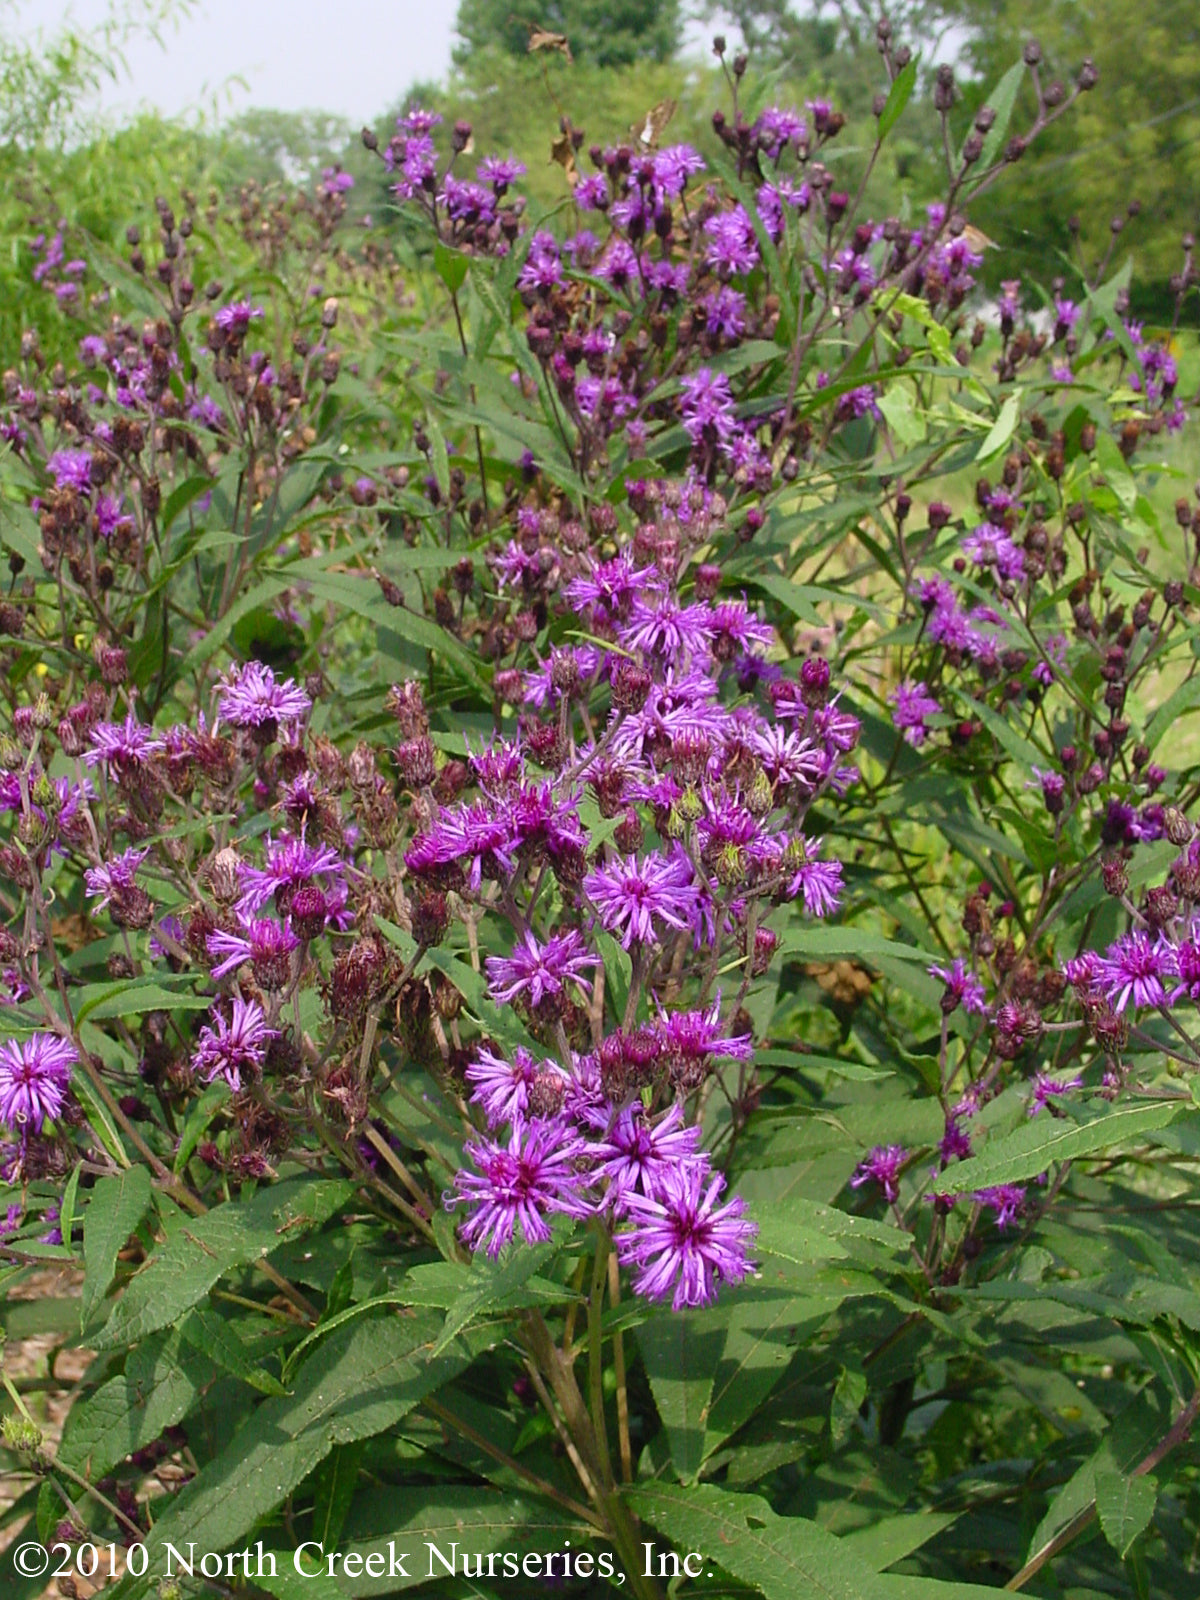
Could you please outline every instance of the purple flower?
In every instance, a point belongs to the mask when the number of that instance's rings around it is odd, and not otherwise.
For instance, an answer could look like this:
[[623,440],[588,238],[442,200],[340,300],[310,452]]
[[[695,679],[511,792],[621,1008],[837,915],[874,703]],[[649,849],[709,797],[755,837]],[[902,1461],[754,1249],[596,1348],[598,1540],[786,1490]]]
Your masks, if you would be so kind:
[[971,1135],[962,1127],[959,1115],[953,1111],[946,1117],[943,1136],[939,1146],[939,1152],[944,1166],[954,1159],[966,1160],[971,1156]]
[[703,603],[684,604],[668,593],[662,593],[647,601],[639,597],[634,600],[629,621],[620,631],[621,640],[629,649],[646,651],[670,660],[706,654],[711,637],[711,609]]
[[53,453],[47,461],[47,469],[54,478],[56,488],[60,490],[69,489],[84,495],[90,493],[92,457],[87,450],[60,450]]
[[272,669],[255,659],[231,670],[226,680],[218,688],[219,714],[235,726],[243,728],[261,728],[268,725],[298,721],[311,709],[311,698],[290,679],[278,682]]
[[1138,929],[1117,939],[1100,962],[1097,979],[1114,1011],[1123,1012],[1132,1000],[1134,1007],[1158,1007],[1168,1003],[1164,979],[1177,975],[1177,964],[1173,948],[1160,937],[1154,938]]
[[725,1180],[718,1174],[707,1180],[703,1165],[690,1160],[663,1173],[656,1196],[630,1193],[624,1202],[630,1226],[617,1234],[615,1242],[620,1261],[637,1269],[634,1285],[637,1294],[660,1300],[673,1291],[672,1304],[675,1310],[708,1305],[715,1299],[718,1281],[739,1282],[754,1269],[748,1253],[758,1226],[745,1217],[745,1204],[738,1196],[718,1206]]
[[596,909],[605,928],[618,936],[627,951],[635,940],[649,942],[655,938],[655,922],[680,930],[692,927],[697,897],[690,866],[685,859],[654,857],[640,858],[631,854],[587,875],[582,882],[583,891]]
[[217,1012],[214,1026],[205,1025],[201,1030],[192,1064],[197,1075],[210,1083],[218,1076],[223,1077],[235,1093],[241,1089],[243,1071],[260,1076],[269,1041],[277,1031],[267,1026],[264,1012],[257,1001],[246,1002],[234,995],[230,1019]]
[[1082,1087],[1082,1078],[1078,1076],[1068,1079],[1056,1079],[1043,1072],[1038,1072],[1033,1079],[1032,1092],[1028,1115],[1034,1116],[1045,1107],[1051,1098],[1063,1095]]
[[609,201],[608,187],[605,177],[602,173],[594,173],[581,178],[574,188],[573,197],[576,204],[581,210],[591,210],[604,209]]
[[528,1051],[521,1047],[515,1049],[511,1063],[486,1046],[481,1046],[475,1059],[466,1069],[467,1081],[476,1087],[471,1099],[482,1106],[490,1126],[521,1122],[528,1116],[530,1108],[530,1094],[541,1072],[548,1071],[556,1075],[565,1083],[565,1078],[556,1065],[547,1062],[540,1066]]
[[799,834],[791,843],[787,859],[789,866],[794,866],[797,853],[800,860],[786,892],[790,899],[802,893],[806,909],[810,915],[820,918],[837,909],[843,887],[843,864],[838,861],[822,861],[816,858],[816,852],[821,846]]
[[973,563],[980,568],[994,567],[1001,577],[1007,580],[1017,580],[1024,576],[1024,554],[1014,544],[1004,528],[991,523],[982,523],[961,540],[961,548]]
[[960,1005],[969,1013],[982,1014],[986,1006],[986,993],[982,982],[966,968],[962,958],[956,958],[949,968],[933,965],[927,969],[930,975],[941,980],[946,987],[941,1002],[943,1011],[948,1015]]
[[682,377],[680,386],[683,397],[681,407],[684,428],[693,444],[709,443],[727,449],[737,431],[732,395],[728,377],[705,367]]
[[898,1197],[898,1179],[899,1171],[908,1158],[908,1151],[902,1145],[875,1146],[859,1165],[850,1181],[850,1187],[858,1188],[870,1181],[878,1184],[889,1203],[894,1203]]
[[135,887],[135,874],[150,852],[149,847],[128,849],[108,863],[85,870],[85,888],[89,896],[101,896],[94,910],[99,911],[108,905],[114,894],[126,893]]
[[729,210],[718,212],[705,223],[704,230],[709,240],[706,258],[708,264],[723,273],[748,273],[758,264],[759,251],[752,223],[744,208],[739,204]]
[[396,122],[399,129],[410,134],[426,135],[443,122],[442,114],[417,106],[397,116]]
[[707,1166],[706,1158],[698,1155],[701,1132],[698,1126],[684,1126],[682,1104],[677,1100],[656,1123],[650,1122],[642,1105],[636,1102],[623,1108],[601,1141],[592,1147],[589,1153],[596,1162],[595,1178],[609,1181],[608,1198],[618,1216],[625,1213],[627,1195],[638,1192],[651,1198],[662,1198],[664,1178],[687,1163],[697,1163],[704,1170]]
[[102,762],[115,768],[118,773],[135,771],[151,757],[164,749],[163,741],[154,737],[152,729],[137,721],[131,711],[122,723],[100,722],[92,730],[90,747],[85,753],[85,762],[91,766]]
[[38,1032],[21,1042],[11,1038],[0,1045],[0,1120],[13,1131],[25,1130],[40,1133],[46,1120],[55,1120],[61,1114],[69,1083],[71,1066],[78,1058],[78,1052],[70,1041],[52,1033]]
[[290,974],[290,955],[299,946],[299,941],[289,927],[269,918],[242,919],[242,933],[217,930],[207,936],[207,948],[209,956],[218,958],[218,964],[212,968],[212,976],[217,979],[223,978],[247,962],[253,964],[255,977],[264,988],[277,989],[284,987]]
[[721,998],[719,992],[709,1009],[663,1015],[658,1029],[663,1049],[676,1073],[686,1081],[688,1066],[705,1062],[712,1055],[745,1062],[753,1057],[753,1042],[750,1034],[724,1035],[720,1017]]
[[916,748],[923,744],[929,732],[924,721],[927,717],[939,714],[942,709],[938,701],[930,695],[924,682],[914,682],[906,680],[888,697],[894,706],[893,721],[895,728],[903,731],[904,740]]
[[331,198],[345,193],[354,187],[355,179],[348,173],[343,171],[336,167],[327,167],[322,170],[321,181],[321,188],[325,195]]
[[688,144],[681,143],[663,148],[654,154],[652,161],[654,183],[663,196],[673,197],[681,195],[689,179],[705,170],[705,162],[698,152]]
[[490,184],[497,196],[501,196],[517,179],[525,174],[527,170],[525,164],[511,156],[503,157],[492,155],[480,162],[477,168],[477,177],[480,182]]
[[759,115],[754,128],[759,144],[772,159],[778,159],[789,144],[799,144],[807,139],[807,124],[795,109],[772,106],[767,108]]
[[248,299],[243,299],[219,308],[215,314],[214,320],[217,326],[227,333],[237,337],[243,336],[249,328],[251,320],[261,319],[264,314],[262,307],[253,305]]
[[518,1222],[527,1244],[549,1241],[552,1233],[545,1216],[558,1213],[585,1218],[595,1208],[582,1194],[583,1181],[576,1165],[584,1146],[562,1118],[514,1123],[506,1145],[491,1140],[467,1143],[463,1148],[478,1172],[460,1171],[455,1178],[457,1193],[447,1193],[444,1202],[449,1209],[462,1202],[472,1211],[458,1231],[472,1251],[485,1244],[488,1256],[495,1259],[510,1241]]
[[[243,890],[236,908],[242,913],[260,910],[275,895],[289,901],[297,889],[319,878],[333,880],[336,887],[341,887],[343,866],[340,856],[329,846],[309,846],[303,836],[284,835],[275,841],[268,834],[265,847],[266,865],[261,869],[242,864],[239,870]],[[277,898],[280,911],[286,909]],[[329,883],[317,885],[328,890]]]
[[1019,1217],[1025,1202],[1025,1190],[1021,1185],[1005,1184],[975,1191],[971,1197],[975,1203],[992,1212],[998,1229],[1005,1230]]
[[486,961],[490,996],[500,1004],[509,1004],[528,991],[529,1005],[537,1007],[544,997],[560,993],[566,978],[581,981],[584,973],[598,964],[598,959],[587,952],[579,933],[574,930],[552,935],[541,945],[532,932],[527,929],[516,942],[509,957],[488,957]]

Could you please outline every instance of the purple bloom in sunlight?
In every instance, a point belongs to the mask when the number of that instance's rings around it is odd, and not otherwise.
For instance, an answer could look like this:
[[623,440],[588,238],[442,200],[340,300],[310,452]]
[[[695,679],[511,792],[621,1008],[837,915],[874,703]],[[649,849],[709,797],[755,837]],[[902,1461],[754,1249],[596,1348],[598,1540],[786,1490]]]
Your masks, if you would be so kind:
[[514,1123],[506,1145],[495,1141],[468,1142],[463,1149],[478,1170],[474,1173],[462,1169],[456,1176],[456,1190],[445,1195],[446,1208],[465,1203],[471,1213],[459,1228],[460,1237],[473,1250],[485,1244],[488,1256],[494,1260],[511,1240],[517,1223],[527,1244],[543,1243],[552,1237],[547,1215],[558,1213],[576,1217],[587,1217],[594,1208],[581,1194],[582,1180],[575,1167],[584,1145],[562,1119]]
[[149,847],[128,849],[109,862],[85,871],[85,886],[88,896],[101,896],[93,910],[99,911],[108,905],[113,895],[133,890],[136,872],[149,853]]
[[915,747],[922,745],[928,734],[925,719],[930,716],[939,715],[942,709],[939,703],[928,691],[924,682],[906,680],[893,691],[889,698],[894,707],[893,716],[894,727],[902,731],[906,742]]
[[[318,878],[334,879],[340,885],[343,866],[338,853],[328,846],[309,846],[302,836],[285,835],[274,841],[268,834],[265,847],[266,865],[261,869],[242,864],[240,868],[242,891],[237,908],[241,913],[260,910],[274,895],[290,899],[296,890]],[[277,899],[280,910],[286,909]]]
[[345,193],[354,187],[355,181],[352,176],[336,167],[327,167],[322,170],[321,187],[326,196],[333,197]]
[[509,957],[489,956],[486,961],[490,996],[500,1004],[509,1004],[528,991],[529,1004],[536,1008],[546,996],[559,994],[566,979],[581,980],[585,971],[598,965],[598,959],[587,952],[579,933],[571,928],[562,934],[552,934],[542,945],[531,931],[527,929],[516,942]]
[[725,1035],[720,1019],[721,998],[719,992],[709,1009],[675,1013],[662,1017],[658,1027],[662,1048],[674,1073],[682,1080],[687,1080],[689,1067],[706,1062],[710,1055],[746,1062],[753,1057],[753,1042],[750,1033]]
[[[789,900],[802,894],[806,909],[810,915],[820,918],[837,909],[843,887],[843,864],[839,861],[821,861],[815,857],[821,845],[798,834],[792,842],[786,861],[789,870],[795,869],[787,889]],[[798,854],[800,859],[797,867],[794,861]]]
[[1004,1231],[1020,1216],[1025,1203],[1025,1190],[1021,1185],[1005,1184],[976,1191],[970,1196],[975,1203],[992,1212],[997,1228]]
[[1177,975],[1177,964],[1173,949],[1166,941],[1137,930],[1117,938],[1099,965],[1098,981],[1109,1002],[1119,1014],[1132,1002],[1134,1008],[1162,1006],[1168,1002],[1164,980]]
[[408,133],[424,135],[429,133],[443,122],[442,114],[417,106],[397,116],[396,122],[399,129]]
[[54,479],[56,488],[60,490],[69,489],[81,494],[90,493],[92,457],[87,450],[60,450],[53,453],[47,461],[47,469]]
[[639,597],[634,600],[629,621],[620,630],[621,640],[629,649],[647,651],[671,660],[683,654],[694,656],[706,654],[712,632],[710,607],[701,603],[683,604],[670,594],[664,593],[645,601]]
[[684,1126],[682,1104],[676,1100],[664,1116],[654,1123],[650,1122],[642,1105],[636,1102],[623,1108],[598,1144],[588,1152],[598,1164],[595,1170],[596,1180],[609,1179],[608,1199],[618,1214],[624,1214],[626,1197],[635,1191],[652,1198],[662,1198],[664,1176],[690,1162],[705,1166],[707,1160],[698,1154],[701,1131],[697,1126]]
[[1063,1095],[1082,1087],[1082,1078],[1078,1076],[1068,1079],[1056,1079],[1046,1073],[1038,1072],[1033,1079],[1029,1115],[1034,1116],[1045,1107],[1051,1098]]
[[268,1044],[276,1031],[267,1026],[264,1012],[257,1001],[246,1002],[234,995],[230,1019],[217,1012],[213,1026],[206,1025],[201,1030],[192,1064],[197,1075],[210,1083],[221,1075],[235,1093],[241,1089],[243,1071],[257,1077],[261,1072]]
[[243,728],[260,728],[269,724],[295,722],[311,709],[311,698],[290,679],[278,682],[273,670],[255,659],[233,669],[218,690],[219,714],[235,726]]
[[11,1038],[0,1045],[0,1121],[14,1131],[26,1129],[38,1134],[46,1121],[56,1119],[61,1113],[69,1083],[71,1066],[79,1057],[72,1042],[52,1033],[37,1032],[22,1042]]
[[655,153],[652,158],[654,182],[663,195],[673,197],[681,194],[689,179],[705,170],[705,162],[701,155],[690,145],[682,143],[663,148]]
[[902,1145],[875,1146],[859,1165],[850,1181],[850,1187],[859,1188],[871,1181],[878,1185],[889,1203],[894,1203],[898,1197],[898,1179],[899,1171],[908,1158],[908,1151]]
[[530,1095],[541,1071],[549,1071],[562,1077],[557,1067],[548,1062],[540,1066],[528,1051],[519,1046],[514,1050],[512,1063],[485,1046],[481,1046],[474,1061],[466,1069],[466,1080],[476,1088],[470,1099],[482,1106],[490,1126],[518,1122],[527,1118],[530,1108]]
[[284,987],[290,974],[290,956],[300,943],[290,928],[271,919],[243,919],[241,933],[217,930],[207,936],[208,956],[217,958],[218,962],[212,969],[212,976],[217,979],[223,978],[247,962],[253,965],[255,977],[265,989],[278,989]]
[[745,1217],[745,1205],[739,1196],[718,1205],[725,1181],[719,1174],[707,1179],[702,1165],[694,1161],[681,1164],[662,1174],[658,1195],[628,1194],[625,1205],[630,1226],[617,1234],[615,1241],[619,1260],[636,1269],[635,1292],[650,1299],[662,1299],[672,1293],[673,1310],[708,1305],[715,1299],[718,1282],[739,1282],[754,1269],[748,1252],[757,1233],[757,1225]]
[[969,1013],[982,1014],[986,1006],[986,993],[982,982],[966,968],[962,958],[956,958],[949,968],[933,965],[927,969],[930,975],[941,980],[945,987],[941,1003],[943,1011],[948,1015],[960,1005]]
[[656,922],[681,930],[692,926],[696,903],[696,892],[689,863],[676,857],[669,860],[658,857],[639,858],[631,854],[587,875],[582,882],[582,890],[596,909],[605,928],[618,936],[627,951],[635,940],[647,942],[654,940]]
[[84,753],[87,765],[95,765],[102,762],[116,769],[118,773],[136,770],[151,757],[164,749],[163,741],[154,737],[153,732],[149,727],[138,722],[131,711],[122,723],[99,722],[92,731],[90,748]]
[[748,273],[755,267],[759,259],[759,251],[752,223],[740,203],[728,211],[720,211],[708,219],[703,228],[709,240],[706,257],[709,265],[723,273]]
[[490,184],[497,196],[503,195],[515,181],[526,173],[526,165],[512,156],[502,157],[493,154],[480,162],[477,168],[477,177],[481,183]]

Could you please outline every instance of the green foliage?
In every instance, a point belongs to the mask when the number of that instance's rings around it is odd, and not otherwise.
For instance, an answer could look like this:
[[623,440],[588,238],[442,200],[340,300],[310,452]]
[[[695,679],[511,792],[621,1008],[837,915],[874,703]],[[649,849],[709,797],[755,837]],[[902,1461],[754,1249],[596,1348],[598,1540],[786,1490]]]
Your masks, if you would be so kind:
[[683,15],[679,0],[550,0],[536,5],[527,0],[460,0],[455,25],[459,41],[455,60],[464,65],[475,54],[495,47],[516,58],[527,54],[532,36],[547,34],[562,36],[575,60],[603,68],[622,68],[641,60],[668,62],[677,52],[681,43]]

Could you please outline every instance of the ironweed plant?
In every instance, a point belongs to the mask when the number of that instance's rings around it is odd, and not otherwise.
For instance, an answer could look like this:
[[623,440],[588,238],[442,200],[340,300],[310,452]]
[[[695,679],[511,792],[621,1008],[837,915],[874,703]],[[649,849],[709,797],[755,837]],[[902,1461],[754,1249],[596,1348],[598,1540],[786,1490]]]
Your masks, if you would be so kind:
[[[567,198],[551,216],[531,216],[513,159],[471,155],[471,129],[412,109],[387,138],[364,130],[418,261],[411,290],[383,231],[344,230],[348,176],[331,168],[313,196],[157,207],[156,232],[120,263],[43,226],[34,276],[79,325],[78,366],[47,362],[30,335],[4,375],[2,881],[4,1271],[10,1293],[49,1262],[82,1267],[82,1297],[38,1306],[43,1325],[95,1352],[53,1451],[16,1380],[3,1435],[28,1480],[7,1518],[61,1552],[108,1544],[121,1600],[158,1593],[172,1550],[212,1555],[184,1588],[359,1596],[425,1583],[436,1593],[631,1592],[943,1600],[1003,1587],[1072,1596],[1194,1593],[1200,1521],[1190,1430],[1200,1412],[1196,1207],[1200,872],[1195,711],[1200,500],[1170,478],[1163,451],[1191,421],[1177,332],[1129,321],[1127,268],[1038,289],[1012,280],[987,315],[968,208],[1096,78],[1047,84],[1033,46],[964,131],[948,68],[930,81],[945,144],[945,197],[920,217],[862,215],[867,178],[917,84],[917,64],[881,25],[877,141],[845,188],[836,107],[768,105],[718,39],[731,104],[714,115],[718,160],[671,140],[664,108],[612,146],[563,117],[555,142]],[[257,256],[244,282],[202,287],[226,228]],[[1176,282],[1178,323],[1197,280],[1188,240]],[[1039,110],[1024,132],[1011,119],[1027,75]]]

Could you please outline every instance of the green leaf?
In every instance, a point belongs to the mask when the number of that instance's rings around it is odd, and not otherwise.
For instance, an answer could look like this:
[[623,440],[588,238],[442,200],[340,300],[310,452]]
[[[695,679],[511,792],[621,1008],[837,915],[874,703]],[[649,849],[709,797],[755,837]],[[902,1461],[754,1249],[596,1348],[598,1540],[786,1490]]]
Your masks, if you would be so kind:
[[1003,144],[1026,70],[1023,61],[1017,63],[1006,72],[986,102],[995,113],[995,120],[984,141],[983,149],[977,171],[985,171],[994,164]]
[[872,956],[885,956],[927,964],[935,959],[928,951],[848,926],[828,926],[821,924],[807,924],[786,934],[777,949],[776,954],[819,962],[842,958],[858,959],[869,966]]
[[107,1475],[113,1466],[160,1436],[164,1429],[179,1422],[190,1411],[206,1385],[214,1382],[214,1369],[196,1349],[185,1349],[178,1328],[166,1333],[152,1335],[128,1354],[123,1375],[108,1380],[92,1395],[75,1403],[69,1411],[58,1453],[59,1460],[92,1483]]
[[878,138],[881,143],[890,132],[903,112],[913,92],[916,81],[918,61],[915,56],[900,72],[892,83],[883,109],[878,120]]
[[222,1080],[218,1080],[204,1090],[189,1110],[181,1133],[173,1167],[176,1175],[182,1175],[195,1149],[218,1111],[230,1097],[229,1086]]
[[638,1515],[666,1534],[676,1552],[701,1551],[736,1578],[756,1586],[766,1600],[909,1600],[953,1600],[994,1595],[996,1590],[964,1584],[945,1584],[925,1579],[904,1579],[874,1572],[846,1540],[839,1539],[816,1522],[797,1517],[781,1517],[759,1496],[730,1493],[706,1483],[685,1488],[665,1485],[638,1487],[627,1494]]
[[555,1240],[511,1252],[495,1263],[482,1254],[473,1260],[466,1283],[447,1310],[445,1321],[431,1352],[432,1358],[441,1355],[466,1328],[477,1319],[520,1306],[562,1303],[572,1298],[571,1292],[560,1285],[535,1277],[538,1270],[549,1263],[561,1247],[560,1241]]
[[89,985],[81,993],[81,999],[75,1013],[78,1025],[88,1020],[97,1021],[143,1014],[155,1010],[175,1011],[209,1009],[212,999],[186,992],[194,980],[181,974],[178,988],[162,978],[131,981],[127,980]]
[[435,244],[434,257],[435,270],[452,295],[456,294],[466,278],[469,266],[468,258],[460,252],[451,249],[440,240]]
[[1124,1559],[1135,1541],[1148,1526],[1154,1514],[1157,1496],[1157,1484],[1150,1475],[1132,1476],[1115,1471],[1098,1471],[1095,1480],[1095,1503],[1102,1530],[1111,1547]]
[[225,1272],[263,1258],[304,1229],[320,1225],[345,1204],[354,1192],[353,1183],[297,1177],[258,1191],[250,1201],[229,1202],[198,1218],[188,1218],[179,1225],[167,1242],[131,1280],[107,1324],[90,1342],[95,1350],[113,1348],[138,1339],[173,1322],[202,1299]]
[[978,462],[986,461],[1006,449],[1015,432],[1020,413],[1020,394],[1012,393],[1005,400],[1001,408],[999,415],[981,444],[976,456]]
[[880,396],[878,402],[879,408],[898,442],[905,446],[915,445],[924,439],[926,432],[925,420],[916,410],[912,392],[906,384],[896,383]]
[[667,1435],[673,1467],[682,1483],[694,1479],[705,1459],[706,1424],[714,1382],[726,1340],[728,1313],[720,1310],[681,1313],[658,1309],[637,1328],[637,1340],[658,1413]]
[[[428,1360],[428,1345],[436,1330],[436,1317],[427,1315],[379,1317],[341,1329],[301,1367],[292,1395],[265,1400],[190,1484],[171,1499],[148,1538],[150,1575],[164,1570],[165,1545],[194,1543],[197,1551],[219,1551],[235,1546],[318,1466],[335,1446],[354,1443],[393,1428],[411,1409],[465,1366],[467,1359],[453,1354]],[[150,1592],[151,1580],[123,1581],[109,1592],[114,1600],[129,1600]]]
[[286,1392],[278,1379],[254,1361],[244,1342],[228,1321],[209,1306],[196,1307],[184,1317],[178,1328],[185,1342],[206,1354],[223,1371],[265,1394],[280,1395]]
[[835,1448],[843,1444],[859,1420],[859,1413],[867,1394],[867,1378],[860,1368],[843,1366],[833,1390],[830,1413],[830,1425],[831,1435]]
[[84,1217],[83,1230],[85,1272],[81,1298],[81,1329],[86,1329],[112,1281],[118,1254],[144,1215],[151,1198],[151,1183],[148,1168],[135,1166],[118,1176],[101,1178],[95,1185]]
[[120,1134],[107,1108],[97,1094],[84,1073],[80,1072],[73,1077],[72,1090],[82,1107],[88,1123],[108,1153],[123,1170],[131,1168],[131,1162],[124,1148]]
[[956,1164],[938,1176],[936,1183],[937,1192],[950,1194],[1026,1180],[1043,1174],[1051,1164],[1093,1155],[1167,1126],[1185,1108],[1178,1102],[1121,1106],[1080,1125],[1043,1114],[1028,1120],[1011,1133],[988,1145],[980,1155]]
[[[351,1596],[384,1596],[440,1579],[431,1592],[459,1595],[464,1600],[495,1600],[555,1592],[544,1579],[560,1577],[561,1563],[548,1576],[542,1566],[538,1575],[514,1583],[497,1556],[492,1582],[485,1587],[467,1580],[460,1589],[451,1582],[445,1565],[456,1560],[461,1575],[463,1558],[483,1557],[482,1575],[487,1577],[489,1552],[513,1552],[519,1561],[525,1552],[537,1552],[544,1561],[549,1552],[562,1553],[568,1540],[573,1551],[587,1544],[589,1529],[533,1496],[476,1485],[437,1484],[426,1487],[380,1487],[360,1495],[351,1510],[342,1537],[343,1547],[366,1559],[373,1554],[382,1555],[382,1575],[373,1577],[362,1570],[346,1587]],[[405,1577],[389,1572],[391,1545],[397,1554],[409,1551]],[[611,1592],[604,1580],[593,1573],[594,1581],[577,1592],[592,1597]],[[621,1592],[630,1593],[628,1581]]]

